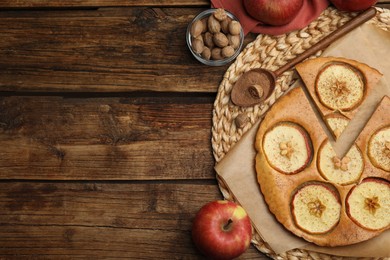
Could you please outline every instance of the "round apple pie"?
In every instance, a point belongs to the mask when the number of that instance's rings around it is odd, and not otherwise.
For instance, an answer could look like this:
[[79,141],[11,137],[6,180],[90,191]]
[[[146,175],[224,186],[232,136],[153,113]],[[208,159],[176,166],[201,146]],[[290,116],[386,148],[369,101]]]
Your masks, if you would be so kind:
[[[345,59],[329,57],[309,60],[296,66],[305,85],[295,87],[272,106],[263,119],[256,134],[255,148],[257,152],[256,159],[257,179],[262,193],[269,209],[280,223],[296,235],[321,246],[338,246],[352,244],[367,240],[380,234],[390,228],[390,118],[387,113],[390,109],[390,97],[384,97],[352,146],[344,157],[339,158],[334,151],[330,139],[323,127],[328,127],[335,140],[339,137],[352,119],[360,105],[371,92],[382,74],[365,64]],[[307,88],[317,109],[324,120],[322,125],[302,87]]]

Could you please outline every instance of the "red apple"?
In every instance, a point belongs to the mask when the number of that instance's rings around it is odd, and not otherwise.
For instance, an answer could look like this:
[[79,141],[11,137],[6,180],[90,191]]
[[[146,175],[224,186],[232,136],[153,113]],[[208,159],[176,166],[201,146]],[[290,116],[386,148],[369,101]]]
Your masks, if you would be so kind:
[[284,25],[292,21],[298,12],[301,8],[303,4],[303,0],[243,0],[244,7],[249,15],[255,19],[262,22],[266,24],[273,25],[277,26]]
[[197,248],[207,257],[211,259],[232,259],[239,256],[246,251],[250,244],[252,236],[252,229],[249,217],[244,209],[234,202],[223,200],[219,200],[217,201],[209,202],[201,208],[195,217],[192,228],[192,239]]
[[346,11],[350,12],[361,11],[367,9],[372,6],[376,4],[377,0],[330,0],[333,5],[338,9],[342,11]]

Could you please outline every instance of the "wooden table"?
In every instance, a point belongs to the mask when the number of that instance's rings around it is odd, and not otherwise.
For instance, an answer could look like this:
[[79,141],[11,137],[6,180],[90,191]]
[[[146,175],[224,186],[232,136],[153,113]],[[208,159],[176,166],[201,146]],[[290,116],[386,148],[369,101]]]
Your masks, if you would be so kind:
[[[188,22],[198,13],[210,6],[209,0],[154,1],[84,0],[52,1],[4,0],[0,2],[0,195],[0,258],[79,258],[194,259],[203,258],[191,242],[190,230],[194,215],[201,206],[210,201],[223,198],[219,190],[215,176],[211,142],[212,112],[217,88],[228,66],[210,67],[201,64],[192,57],[185,43],[185,33]],[[252,246],[240,259],[267,258]],[[246,37],[245,45],[257,36],[251,34]],[[382,2],[381,7],[390,5]]]

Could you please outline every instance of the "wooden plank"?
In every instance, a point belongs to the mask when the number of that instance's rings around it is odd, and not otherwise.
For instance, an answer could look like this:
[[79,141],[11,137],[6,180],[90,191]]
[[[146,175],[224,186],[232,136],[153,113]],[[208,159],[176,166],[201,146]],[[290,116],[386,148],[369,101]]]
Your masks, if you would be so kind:
[[120,0],[71,0],[64,1],[58,0],[17,0],[19,1],[11,0],[2,0],[0,3],[0,8],[65,8],[96,7],[115,7],[138,6],[178,6],[182,7],[187,6],[210,6],[210,1],[206,0],[161,0],[157,1],[153,0],[144,0],[140,1],[136,0],[130,0],[126,1]]
[[[206,0],[174,0],[176,1],[166,0],[157,1],[149,0],[138,1],[132,0],[128,1],[114,0],[86,0],[82,1],[78,0],[69,0],[65,1],[53,0],[33,0],[35,1],[27,0],[2,0],[0,3],[0,8],[64,8],[91,7],[114,7],[137,6],[200,6],[209,6],[211,5],[210,1]],[[378,0],[378,3],[390,3],[390,0]]]
[[214,161],[211,149],[211,120],[214,96],[174,95],[161,95],[157,97],[145,97],[137,96],[84,98],[67,96],[10,96],[0,98],[0,179],[44,179],[59,180],[63,179],[108,180],[198,179],[214,179]]
[[[48,182],[44,183],[32,182],[3,182],[0,186],[0,205],[2,212],[0,216],[0,257],[12,257],[33,256],[41,258],[97,258],[177,259],[202,259],[192,242],[190,232],[193,218],[202,205],[210,201],[222,198],[216,183],[202,184],[195,184],[175,182],[171,183],[104,183],[88,182],[84,183],[62,182]],[[252,246],[240,259],[256,258],[261,259],[266,259],[264,255],[259,252]]]
[[[49,11],[14,11],[0,12],[0,71],[0,91],[71,91],[83,92],[87,91],[102,92],[147,91],[216,92],[216,91],[228,66],[212,67],[201,64],[191,54],[186,44],[185,36],[187,25],[195,15],[204,9],[198,8],[115,8],[113,9]],[[246,43],[253,40],[253,36],[248,36]]]

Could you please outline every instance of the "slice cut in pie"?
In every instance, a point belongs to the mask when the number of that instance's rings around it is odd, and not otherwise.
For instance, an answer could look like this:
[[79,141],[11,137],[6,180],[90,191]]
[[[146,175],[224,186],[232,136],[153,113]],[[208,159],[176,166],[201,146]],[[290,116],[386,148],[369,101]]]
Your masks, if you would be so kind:
[[353,60],[343,58],[329,57],[319,57],[319,58],[308,60],[300,64],[296,65],[296,69],[301,77],[308,92],[325,121],[325,117],[329,114],[336,113],[340,113],[350,119],[355,115],[365,98],[371,94],[377,83],[383,75],[377,70],[363,63]]
[[357,139],[357,144],[361,147],[362,151],[366,151],[364,156],[367,157],[365,170],[372,176],[383,177],[389,180],[390,176],[390,123],[389,119],[390,103],[390,99],[388,96],[384,96],[364,128]]

